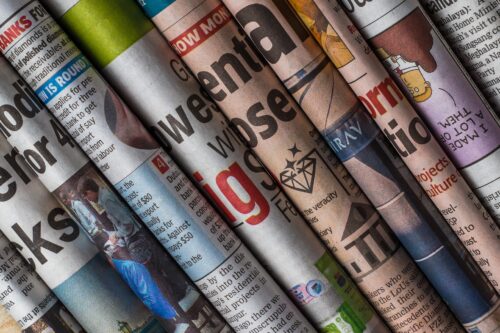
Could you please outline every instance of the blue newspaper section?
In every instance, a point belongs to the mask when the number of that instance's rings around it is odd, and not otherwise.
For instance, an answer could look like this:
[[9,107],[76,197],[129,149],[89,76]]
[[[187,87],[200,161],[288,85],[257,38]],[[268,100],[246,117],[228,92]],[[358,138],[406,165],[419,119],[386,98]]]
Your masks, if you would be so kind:
[[[121,327],[127,327],[140,333],[159,333],[164,331],[158,322],[144,313],[143,306],[128,288],[119,278],[99,253],[77,272],[63,283],[52,290],[65,306],[87,327],[94,327],[94,332],[122,332]],[[82,288],[81,285],[92,286],[92,288]]]
[[[487,288],[481,273],[474,269],[469,269],[460,262],[469,262],[469,267],[476,267],[464,251],[455,251],[456,247],[442,231],[435,221],[435,217],[422,205],[409,184],[413,181],[410,174],[404,176],[393,162],[399,159],[396,154],[392,154],[382,134],[374,122],[363,108],[355,108],[323,131],[323,135],[331,147],[343,162],[354,160],[369,168],[379,175],[391,181],[398,193],[405,193],[399,200],[407,203],[395,203],[379,210],[389,224],[395,221],[394,216],[402,216],[407,227],[391,226],[398,238],[454,313],[462,323],[470,323],[487,313],[491,307],[490,300],[495,296],[491,288]],[[384,204],[372,191],[364,191],[376,206]],[[358,183],[363,187],[363,179],[357,178]],[[399,212],[403,206],[407,206],[404,213]],[[454,281],[451,286],[448,281]],[[451,236],[451,240],[456,238]]]
[[177,0],[138,0],[139,4],[143,7],[143,9],[149,17],[155,16],[165,8],[169,6]]
[[68,87],[81,75],[91,68],[92,66],[89,60],[85,58],[82,54],[80,54],[71,60],[42,85],[36,90],[36,95],[45,103],[49,103],[52,99],[56,97]]
[[[117,184],[116,187],[129,204],[179,264],[194,281],[198,281],[210,273],[233,254],[240,242],[215,212],[193,186],[185,175],[177,171],[171,172],[173,161],[164,154],[159,153],[143,164],[127,177]],[[192,220],[194,215],[201,218],[202,223]],[[179,196],[183,197],[184,203],[178,200]],[[171,186],[166,186],[166,182]]]

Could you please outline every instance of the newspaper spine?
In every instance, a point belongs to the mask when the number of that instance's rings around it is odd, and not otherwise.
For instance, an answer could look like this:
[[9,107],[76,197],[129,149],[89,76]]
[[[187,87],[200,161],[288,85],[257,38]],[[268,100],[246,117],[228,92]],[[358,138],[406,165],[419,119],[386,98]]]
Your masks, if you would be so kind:
[[[5,185],[9,189],[0,198],[0,217],[4,222],[0,227],[3,232],[16,246],[20,253],[34,268],[37,273],[65,306],[82,325],[86,331],[106,333],[119,332],[118,322],[126,323],[135,329],[142,324],[151,320],[151,315],[104,259],[97,251],[84,232],[40,182],[29,171],[29,167],[19,157],[14,165],[10,157],[15,150],[3,140],[0,146],[1,154],[0,169],[6,180]],[[40,110],[22,90],[22,95],[17,89],[19,77],[10,67],[5,60],[0,59],[0,102],[4,109],[18,107],[25,105]],[[75,204],[74,208],[82,209]]]
[[[213,17],[215,21],[218,14],[223,13],[223,7],[218,6],[217,1],[210,4],[204,4],[203,8],[197,7],[195,11],[174,3],[170,7],[166,7],[155,16],[154,20],[185,61],[193,70],[212,95],[232,118],[233,124],[244,130],[243,134],[274,174],[279,175],[283,179],[287,178],[286,173],[277,164],[283,160],[279,161],[276,154],[280,152],[279,145],[286,145],[293,155],[289,159],[290,164],[299,159],[311,150],[316,149],[299,162],[310,162],[313,172],[308,170],[307,179],[290,180],[284,187],[303,211],[325,239],[330,242],[329,246],[334,250],[338,250],[340,244],[329,233],[332,229],[329,219],[337,214],[348,219],[349,213],[349,208],[343,212],[337,207],[331,210],[332,200],[337,205],[342,205],[342,201],[347,202],[351,201],[347,206],[353,205],[353,210],[369,208],[364,218],[373,218],[366,225],[358,221],[358,225],[344,234],[352,237],[351,231],[355,234],[357,226],[366,231],[372,225],[375,230],[380,227],[378,218],[364,198],[342,168],[335,161],[330,166],[335,165],[332,169],[337,169],[338,178],[346,177],[343,181],[349,182],[349,192],[342,190],[335,193],[335,197],[328,195],[327,189],[328,185],[339,184],[337,188],[343,188],[332,175],[325,171],[329,168],[319,163],[328,159],[332,161],[331,155],[322,161],[317,159],[314,153],[329,155],[323,146],[320,153],[318,147],[322,145],[321,140],[302,114],[296,112],[295,106],[284,93],[282,100],[286,100],[287,110],[290,115],[288,119],[283,119],[271,109],[271,114],[266,110],[267,106],[263,102],[241,107],[242,101],[246,104],[254,98],[254,94],[264,96],[268,95],[267,89],[280,87],[275,78],[264,66],[260,67],[259,56],[250,48],[244,36],[237,32],[232,21],[226,22],[215,28],[216,32],[203,32],[203,25]],[[399,251],[395,245],[396,255],[385,253],[390,263],[386,266],[386,270],[378,271],[379,276],[369,274],[371,269],[367,268],[368,263],[360,261],[360,265],[364,267],[364,273],[370,277],[362,279],[361,283],[367,293],[374,292],[380,285],[380,281],[389,280],[385,272],[390,269],[396,271],[401,263],[405,261],[406,253]],[[309,137],[301,138],[296,146],[282,131],[293,118],[296,125],[288,127],[290,133],[298,134],[304,130],[309,131],[314,138]],[[224,66],[230,59],[234,60],[231,64],[237,71],[247,64],[254,72],[241,73],[233,78],[221,71],[219,66]],[[359,267],[352,257],[346,255],[343,248],[337,254],[352,271],[356,275],[361,276]],[[271,123],[269,131],[264,131],[265,127],[259,128],[262,124],[251,118],[261,118],[253,112],[264,113]],[[314,185],[316,197],[312,198],[304,193],[301,198],[293,190],[307,193]],[[189,37],[199,33],[203,35],[188,46]],[[327,207],[322,215],[316,215],[316,211],[323,207]],[[237,53],[243,56],[240,64],[236,64]],[[183,22],[172,22],[174,17],[183,17]],[[244,111],[235,113],[238,109],[248,109],[248,114],[242,117]],[[248,54],[242,54],[241,50],[243,42]],[[265,148],[264,143],[258,144],[260,139],[268,141]],[[236,53],[229,50],[232,41]],[[336,193],[341,193],[341,198],[337,201]],[[334,234],[341,234],[342,230],[335,230]],[[295,157],[301,150],[307,152]],[[244,89],[240,84],[240,78],[244,83]],[[188,19],[185,13],[189,13],[192,17]],[[246,117],[250,118],[248,123],[244,121]],[[273,147],[272,151],[268,148],[270,143]],[[311,180],[308,176],[312,176],[312,184],[308,185]],[[306,147],[300,140],[306,141]],[[213,75],[214,70],[219,77]],[[258,76],[257,80],[251,76]],[[312,140],[319,140],[318,144]],[[273,162],[270,155],[274,155]],[[255,58],[250,58],[255,54]]]
[[[63,15],[61,21],[93,58],[93,62],[104,66],[103,73],[123,96],[128,104],[151,126],[173,155],[193,177],[220,208],[235,230],[274,274],[278,281],[295,297],[300,308],[321,327],[338,325],[332,319],[341,318],[351,324],[364,321],[371,316],[371,312],[363,311],[354,317],[350,309],[363,309],[364,304],[350,283],[340,284],[336,281],[342,276],[342,280],[347,282],[348,278],[319,241],[254,155],[248,150],[229,126],[228,122],[184,66],[157,30],[146,32],[135,43],[124,43],[118,35],[131,26],[141,27],[145,19],[137,19],[136,13],[117,10],[117,1],[108,1],[106,5],[86,12],[85,19],[81,19],[83,15],[72,15],[73,8],[66,14],[71,15],[71,21]],[[89,31],[108,41],[106,48],[110,50],[123,50],[105,62],[102,43],[89,37]],[[73,20],[78,20],[78,27],[73,28]],[[269,251],[269,244],[273,244],[274,251]],[[107,21],[108,26],[96,23]],[[210,164],[210,169],[202,166]],[[133,81],[134,85],[126,84]]]
[[[33,15],[29,7],[22,12],[32,21],[40,20],[40,24],[29,32],[16,50],[24,56],[23,42],[40,32],[46,43],[46,55],[50,55],[50,50],[59,48],[56,56],[71,55],[66,62],[55,67],[48,78],[33,82],[41,72],[34,69],[28,74],[38,95],[50,108],[132,208],[200,289],[227,318],[235,330],[245,330],[249,324],[258,327],[266,324],[280,331],[297,328],[295,320],[299,320],[301,331],[305,332],[313,330],[291,302],[248,250],[228,227],[177,166],[128,109],[58,26],[52,18],[42,20]],[[87,201],[96,203],[105,210],[114,228],[109,238],[104,244],[107,251],[111,251],[115,265],[128,272],[130,263],[122,261],[123,249],[127,250],[131,260],[142,261],[155,260],[155,253],[146,253],[141,247],[154,242],[147,240],[145,231],[134,221],[122,218],[123,208],[108,198],[110,192],[95,182],[79,175],[78,188]],[[186,284],[186,296],[178,302],[178,310],[171,304],[165,309],[161,309],[165,317],[178,329],[188,323],[197,331],[219,332],[231,330],[222,319],[195,289]],[[78,1],[65,16],[79,15],[81,10],[104,4],[94,1]],[[77,68],[73,78],[60,85],[66,74],[74,68],[73,63]],[[191,312],[179,323],[175,317],[182,311]],[[263,317],[251,322],[252,313],[261,313]],[[135,6],[135,2],[121,3],[125,8]],[[141,28],[146,30],[154,28],[150,23]],[[155,263],[160,268],[175,266]],[[51,34],[56,34],[60,39],[52,39]],[[59,87],[55,93],[52,89],[52,85]],[[14,52],[9,53],[11,57],[19,56]],[[285,318],[295,319],[291,322],[286,322]],[[104,225],[98,232],[106,231]],[[190,300],[195,295],[196,303]],[[136,37],[126,34],[125,38]],[[68,95],[76,97],[67,99]],[[33,59],[31,64],[39,60]]]
[[[491,108],[483,98],[435,27],[416,1],[406,1],[403,7],[412,13],[401,13],[391,24],[390,30],[371,39],[380,57],[421,116],[427,123],[449,156],[476,193],[495,218],[500,210],[491,199],[495,199],[500,191],[500,171],[497,166],[500,162],[500,126]],[[401,33],[414,43],[408,46],[419,50],[424,55],[408,57],[404,48],[400,50],[390,49],[394,34]],[[431,49],[425,44],[417,44],[425,40],[427,43],[431,39],[433,44]],[[418,33],[415,29],[406,30],[413,25],[419,25]],[[386,49],[393,53],[401,52],[390,57]],[[415,92],[419,89],[426,90],[423,94]],[[500,218],[495,221],[500,225]],[[422,79],[427,80],[422,85]]]
[[[460,263],[462,259],[458,255],[464,255],[464,249],[460,248],[458,253],[438,228],[446,224],[420,188],[399,157],[387,145],[382,135],[363,107],[357,106],[355,102],[351,102],[346,112],[337,115],[333,112],[328,113],[317,108],[309,107],[309,114],[314,123],[322,129],[323,134],[338,155],[395,232],[406,248],[439,292],[446,297],[446,302],[462,322],[469,322],[489,312],[491,307],[489,303],[491,293],[483,293],[487,288],[481,279],[477,279],[478,271],[471,271]],[[346,40],[345,33],[350,34],[348,24],[344,24],[342,18],[328,1],[318,2],[326,17],[321,12],[319,8],[312,1],[291,1],[301,17],[318,41],[329,52],[335,65],[339,67],[357,66],[358,52],[364,53],[363,48],[353,49],[351,40]],[[473,311],[462,303],[463,290],[470,290],[474,295],[468,295],[473,299],[481,300]],[[460,287],[451,289],[442,282],[450,279],[461,280]],[[359,133],[365,134],[366,139],[360,139]],[[472,261],[470,255],[466,254],[465,260]],[[336,81],[337,89],[344,82]],[[453,234],[453,238],[456,246],[458,242]],[[334,22],[332,27],[327,21]]]
[[[461,287],[454,289],[451,294],[447,288],[442,290],[455,297],[449,299],[461,312],[468,312],[461,301],[464,289],[474,290],[470,297],[481,300],[476,318],[489,311],[488,300],[481,292],[483,286],[474,284],[475,276],[460,268],[459,259],[447,243],[432,218],[437,218],[445,225],[436,209],[430,211],[418,202],[426,197],[399,157],[390,150],[381,132],[323,52],[300,22],[286,2],[261,0],[241,1],[225,0],[229,8],[279,77],[317,127],[321,129],[326,140],[354,177],[405,246],[435,282],[439,282],[446,277],[461,281]],[[386,311],[391,303],[389,289],[371,299],[395,331],[405,331],[408,327],[431,325],[423,316],[415,317],[412,313],[422,313],[422,308],[428,308],[428,302],[440,298],[422,286],[419,290],[414,283],[414,297],[407,298],[407,304],[398,300],[392,311]],[[315,22],[314,29],[321,34],[319,39],[337,51],[336,65],[344,65],[354,60],[354,56],[344,45],[333,29],[327,27],[325,18],[320,16],[312,1],[299,1],[308,16],[300,12],[306,22]],[[438,318],[447,331],[461,328],[443,303],[438,302],[428,310]],[[419,306],[396,320],[394,314],[401,310],[405,305],[416,301]],[[406,266],[412,260],[408,257],[404,257],[400,266]],[[396,276],[398,271],[386,273]],[[426,206],[433,207],[429,199]],[[442,308],[442,313],[437,312],[436,308]],[[424,293],[430,297],[421,298]],[[412,192],[417,189],[417,195]]]
[[84,331],[79,325],[73,317],[69,314],[56,297],[33,270],[27,261],[25,261],[15,248],[4,235],[0,232],[0,266],[2,267],[0,275],[0,285],[1,303],[6,310],[10,314],[25,333],[52,331],[67,333],[84,333]]
[[[378,61],[338,4],[334,1],[293,1],[289,1],[294,5],[300,16],[343,75],[350,85],[359,96],[366,96],[367,92],[371,90],[379,84],[390,79],[382,66]],[[469,288],[464,286],[450,293],[449,285],[442,282],[447,280],[442,276],[456,276],[456,273],[449,274],[453,269],[453,264],[457,259],[470,262],[470,255],[462,259],[452,257],[440,264],[435,263],[440,257],[428,258],[427,263],[417,259],[426,257],[433,248],[440,248],[443,244],[454,252],[452,246],[456,244],[451,237],[452,244],[448,244],[442,237],[432,237],[440,234],[436,226],[442,227],[442,223],[432,224],[434,230],[425,231],[427,223],[432,223],[432,216],[422,215],[426,222],[412,233],[411,243],[403,238],[403,242],[414,258],[418,260],[422,268],[438,290],[441,293],[462,323],[469,324],[468,328],[474,330],[474,320],[480,319],[484,313],[496,308],[491,302],[496,302],[495,292],[484,283],[481,274],[471,280]],[[393,112],[399,123],[404,116],[411,119],[416,114],[409,104],[403,100],[401,104],[394,104],[384,103],[384,107]],[[472,311],[469,307],[465,307],[461,299],[464,289],[472,288],[482,294],[482,305],[478,304]],[[342,43],[330,48],[321,35],[324,31],[335,37],[337,42],[342,40]],[[351,61],[340,66],[338,61],[347,50],[352,56]],[[495,321],[494,316],[489,315],[482,324],[485,330]],[[461,265],[457,271],[470,272],[469,265]],[[432,149],[425,152],[431,155],[425,158],[435,158],[436,154]],[[377,116],[377,122],[384,130],[384,122]],[[459,247],[456,251],[463,256],[463,248]],[[423,235],[422,241],[418,241],[417,233]],[[423,213],[426,209],[419,209],[419,214]],[[419,146],[420,155],[425,155]],[[472,271],[476,271],[476,267],[472,266]],[[413,192],[408,188],[407,193]],[[407,170],[400,167],[400,171]],[[429,147],[429,142],[424,147]],[[448,274],[440,275],[447,271]],[[423,199],[423,203],[429,200]],[[449,233],[444,229],[445,234]],[[397,93],[397,88],[393,91]],[[434,272],[433,268],[438,268]]]
[[[488,119],[492,116],[469,84],[458,68],[435,30],[430,24],[416,1],[405,0],[395,9],[395,2],[379,1],[380,11],[374,12],[371,6],[355,8],[348,13],[358,26],[370,25],[360,30],[360,33],[370,40],[396,80],[407,80],[405,84],[399,86],[408,91],[406,84],[410,86],[413,94],[410,98],[419,113],[435,131],[444,137],[448,130],[438,129],[441,125],[458,130],[461,123],[471,124],[471,133],[461,131],[465,141],[469,134],[478,137],[463,148],[470,153],[459,163],[472,163],[482,154],[494,151],[493,158],[498,151],[498,129],[494,120],[484,123],[481,117]],[[433,147],[435,141],[427,127],[417,125],[421,118],[416,119],[407,125],[393,123],[384,128],[392,142],[408,163],[416,161],[413,173],[423,187],[496,289],[500,291],[500,230],[486,211],[446,154],[437,147],[433,149],[440,158],[415,160],[416,145],[428,142],[427,147]],[[372,95],[365,95],[362,100],[376,119],[384,117],[385,109],[378,108]],[[395,35],[406,35],[408,49],[395,51],[391,47]],[[409,129],[410,141],[405,144],[394,133],[399,131],[399,126]],[[454,77],[453,85],[443,86],[443,78],[447,76]],[[380,20],[380,12],[392,13]],[[439,119],[444,114],[450,119]],[[427,148],[426,153],[430,157],[431,150]],[[480,137],[483,145],[477,146]],[[470,110],[477,110],[478,117]],[[402,95],[396,102],[402,101]],[[374,25],[369,23],[378,20]],[[412,60],[407,62],[405,57]]]
[[[161,247],[141,225],[135,214],[125,205],[104,179],[99,172],[81,152],[61,126],[45,112],[35,112],[22,108],[16,111],[20,122],[14,127],[4,128],[11,142],[48,189],[62,199],[64,193],[75,192],[87,205],[85,216],[80,216],[80,223],[134,292],[161,321],[167,330],[181,329],[219,331],[225,324],[209,303],[197,290],[187,277]],[[6,56],[35,89],[41,88],[38,97],[48,103],[51,108],[65,122],[74,125],[79,118],[86,118],[85,125],[80,123],[71,130],[72,134],[85,132],[87,128],[102,129],[101,124],[95,125],[104,99],[110,112],[125,112],[121,103],[74,45],[40,4],[35,1],[13,1],[1,3],[2,23],[2,32],[13,25],[24,27],[17,31],[17,42],[9,47],[0,47]],[[109,147],[103,147],[105,138],[93,147],[103,148],[103,156],[110,153]],[[34,93],[25,88],[33,103],[41,103]],[[146,154],[139,151],[137,158],[151,155],[150,150]],[[94,133],[86,133],[78,139],[93,137]],[[148,325],[141,330],[149,331],[154,329]],[[68,212],[73,209],[64,203]],[[78,109],[78,115],[71,112]]]
[[500,116],[500,58],[498,57],[500,25],[500,1],[496,0],[482,1],[468,1],[464,0],[446,1],[422,0],[433,20],[450,45],[459,57],[492,106],[496,113]]
[[[439,4],[434,1],[422,1],[428,8],[438,27],[478,84],[493,106],[494,109],[500,117],[500,55],[498,48],[500,41],[500,1],[460,1]],[[470,115],[460,118],[471,110],[469,105],[464,105],[464,112],[458,113],[453,111],[445,112],[440,123],[440,128],[435,129],[443,144],[449,146],[448,153],[497,223],[500,226],[500,172],[498,168],[500,161],[500,125],[487,106],[477,108],[477,117]],[[474,138],[478,145],[483,146],[481,151],[463,138],[465,133],[469,134],[468,138]],[[445,78],[439,77],[443,84],[448,84],[456,79],[448,75],[448,70]],[[457,128],[457,126],[465,127],[462,122],[472,123],[477,122],[475,126],[471,125],[467,130]],[[463,85],[468,85],[463,77]],[[489,137],[485,137],[485,132],[489,132]],[[453,69],[459,74],[459,68]],[[452,59],[445,60],[453,63]],[[470,88],[468,93],[473,94]],[[453,124],[455,118],[457,123]]]

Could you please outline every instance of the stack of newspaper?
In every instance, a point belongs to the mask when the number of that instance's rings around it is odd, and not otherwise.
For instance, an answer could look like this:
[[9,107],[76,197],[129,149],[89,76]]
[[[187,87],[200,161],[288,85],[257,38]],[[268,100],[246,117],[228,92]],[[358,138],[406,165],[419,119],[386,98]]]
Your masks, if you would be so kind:
[[0,332],[195,333],[283,333],[454,332],[491,333],[500,331],[500,4],[499,0],[377,0],[5,0],[0,3],[0,213],[0,300],[5,312],[0,312]]

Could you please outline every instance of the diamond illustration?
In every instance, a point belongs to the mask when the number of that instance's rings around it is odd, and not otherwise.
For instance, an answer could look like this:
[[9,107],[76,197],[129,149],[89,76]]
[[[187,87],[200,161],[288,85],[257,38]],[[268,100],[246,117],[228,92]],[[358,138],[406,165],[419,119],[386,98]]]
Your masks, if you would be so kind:
[[[315,151],[313,151],[301,159],[294,161],[286,160],[286,167],[280,174],[280,180],[283,185],[295,190],[308,193],[312,193],[314,184],[316,168],[316,158],[312,157]],[[301,151],[294,145],[294,147],[290,149],[293,155],[294,155]]]

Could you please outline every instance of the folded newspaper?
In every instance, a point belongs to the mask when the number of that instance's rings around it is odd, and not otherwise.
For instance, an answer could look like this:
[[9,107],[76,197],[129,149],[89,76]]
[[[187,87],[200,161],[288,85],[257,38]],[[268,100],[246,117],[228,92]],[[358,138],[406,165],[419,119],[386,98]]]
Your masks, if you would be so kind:
[[[2,137],[0,143],[0,169],[5,180],[4,188],[10,188],[0,199],[0,229],[16,247],[52,291],[72,314],[87,332],[105,333],[120,332],[123,326],[138,330],[142,327],[148,327],[143,332],[163,331],[147,309],[133,293],[91,242],[86,232],[80,228],[76,220],[88,221],[92,220],[88,205],[73,191],[60,193],[75,218],[71,217],[41,183],[32,172],[28,163],[33,163],[32,154],[25,159]],[[10,107],[10,115],[14,115],[15,108],[28,112],[45,112],[34,101],[31,92],[21,85],[18,77],[4,60],[0,60],[0,102],[4,108]],[[0,120],[1,125],[8,124]],[[17,91],[16,87],[23,87]]]
[[[0,227],[0,261],[4,260],[1,302],[24,332],[250,332],[413,332],[428,331],[484,333],[500,330],[500,199],[500,131],[495,74],[499,64],[492,39],[499,27],[497,2],[404,0],[400,1],[300,0],[21,0],[0,2],[0,86],[0,181],[0,216],[5,222]],[[422,5],[439,26],[433,26]],[[443,39],[448,39],[458,58]]]
[[[95,244],[106,256],[127,284],[160,321],[167,330],[187,330],[200,331],[208,326],[214,333],[227,326],[211,305],[141,223],[138,217],[126,205],[103,177],[97,168],[84,154],[60,125],[42,106],[42,102],[30,91],[32,103],[39,103],[39,110],[10,108],[11,112],[18,115],[20,122],[17,126],[8,128],[8,140],[27,161],[31,168],[49,191],[58,197],[59,201],[70,212],[72,208],[63,201],[65,193],[75,192],[88,205],[91,218],[80,220],[81,225],[91,237]],[[53,94],[50,105],[66,123],[74,123],[79,117],[91,114],[88,120],[71,129],[71,133],[79,133],[79,129],[85,130],[89,125],[92,129],[103,127],[94,126],[97,113],[93,111],[99,106],[102,111],[104,103],[111,112],[123,112],[122,103],[80,53],[45,10],[38,2],[5,1],[0,4],[2,19],[2,29],[22,24],[27,27],[19,37],[19,42],[4,50],[9,60],[20,59],[13,66],[20,65],[27,69],[22,72],[35,89],[40,86],[39,93]],[[108,155],[110,147],[103,147],[104,141],[97,141],[94,145],[97,158]],[[69,83],[65,90],[54,91],[50,89],[59,87],[59,82]],[[79,141],[94,134],[90,133],[79,137]],[[80,74],[78,82],[73,79],[74,74]],[[70,114],[77,107],[77,114]],[[15,81],[24,82],[18,76]],[[79,95],[73,97],[71,90]]]
[[[10,4],[11,12],[17,12],[6,25],[20,17],[39,22],[33,25],[20,36],[20,42],[4,52],[13,65],[20,64],[16,59],[25,60],[18,69],[40,98],[103,173],[110,185],[99,176],[94,166],[88,163],[82,168],[73,170],[71,178],[61,186],[74,187],[95,210],[109,219],[97,227],[94,239],[99,238],[103,249],[137,293],[149,292],[141,296],[152,311],[163,319],[167,330],[184,329],[200,332],[227,332],[232,331],[214,308],[218,309],[227,320],[244,316],[245,320],[230,322],[235,331],[245,329],[249,326],[261,327],[272,326],[281,332],[293,328],[306,332],[314,329],[245,246],[198,191],[166,152],[160,146],[68,37],[40,3],[26,1],[25,6],[13,0]],[[50,3],[56,15],[72,7],[76,10],[91,5],[104,5],[98,1],[75,1],[71,4],[65,1]],[[134,276],[139,271],[152,276],[143,280],[152,282],[151,288],[142,288],[142,276]],[[114,188],[135,212],[136,216],[124,206],[110,186]],[[149,228],[162,245],[153,240],[145,227]],[[161,245],[170,253],[177,265],[164,252]],[[35,47],[39,51],[35,57],[29,56]],[[137,6],[131,0],[127,6]],[[40,68],[36,64],[43,63],[49,61]],[[59,166],[68,168],[69,162]],[[202,294],[212,302],[212,306]],[[255,312],[255,320],[250,319]]]
[[500,2],[496,0],[458,0],[450,1],[420,0],[438,28],[470,74],[492,106],[498,116],[500,116],[500,40],[498,36],[500,32]]
[[[438,161],[449,161],[429,132],[427,140],[423,141],[414,136],[420,132],[410,129],[415,125],[428,131],[422,121],[397,87],[343,10],[336,1],[322,0],[290,0],[300,17],[332,60],[377,123],[392,142],[399,154],[412,172],[428,168],[429,163],[434,164]],[[424,215],[422,220],[427,223],[416,224],[417,219],[412,222],[404,243],[417,262],[431,280],[460,321],[472,332],[479,328],[486,331],[498,328],[498,320],[495,311],[499,311],[499,297],[484,279],[482,275],[471,261],[471,256],[464,253],[463,249],[439,219],[433,224],[429,216]],[[481,300],[474,306],[463,302],[464,290],[475,293],[470,299]],[[396,134],[391,134],[398,124],[409,124],[411,140],[399,129]],[[490,251],[493,260],[498,257],[494,249],[498,244],[498,240],[488,235]],[[454,228],[460,217],[450,212],[445,220]],[[455,288],[448,283],[449,280],[461,281],[462,287]],[[401,152],[404,142],[414,148],[405,153]],[[404,224],[399,227],[395,225],[398,234],[404,236]],[[349,61],[341,62],[346,52],[353,54]],[[440,173],[454,167],[450,163],[446,168],[440,163]],[[445,207],[449,206],[449,200],[455,197],[451,196],[442,200],[447,203]],[[460,195],[459,189],[455,189],[456,195]],[[425,210],[418,209],[421,215]],[[440,229],[447,238],[442,237]],[[375,113],[375,105],[379,111]],[[370,156],[369,163],[374,160]],[[462,219],[464,224],[468,219]],[[332,133],[325,128],[325,132]],[[371,200],[378,200],[380,196]]]
[[1,232],[0,235],[0,302],[21,328],[22,332],[29,333],[57,332],[66,333],[86,333],[83,329],[36,273],[30,265],[17,251],[15,245],[11,243]]

